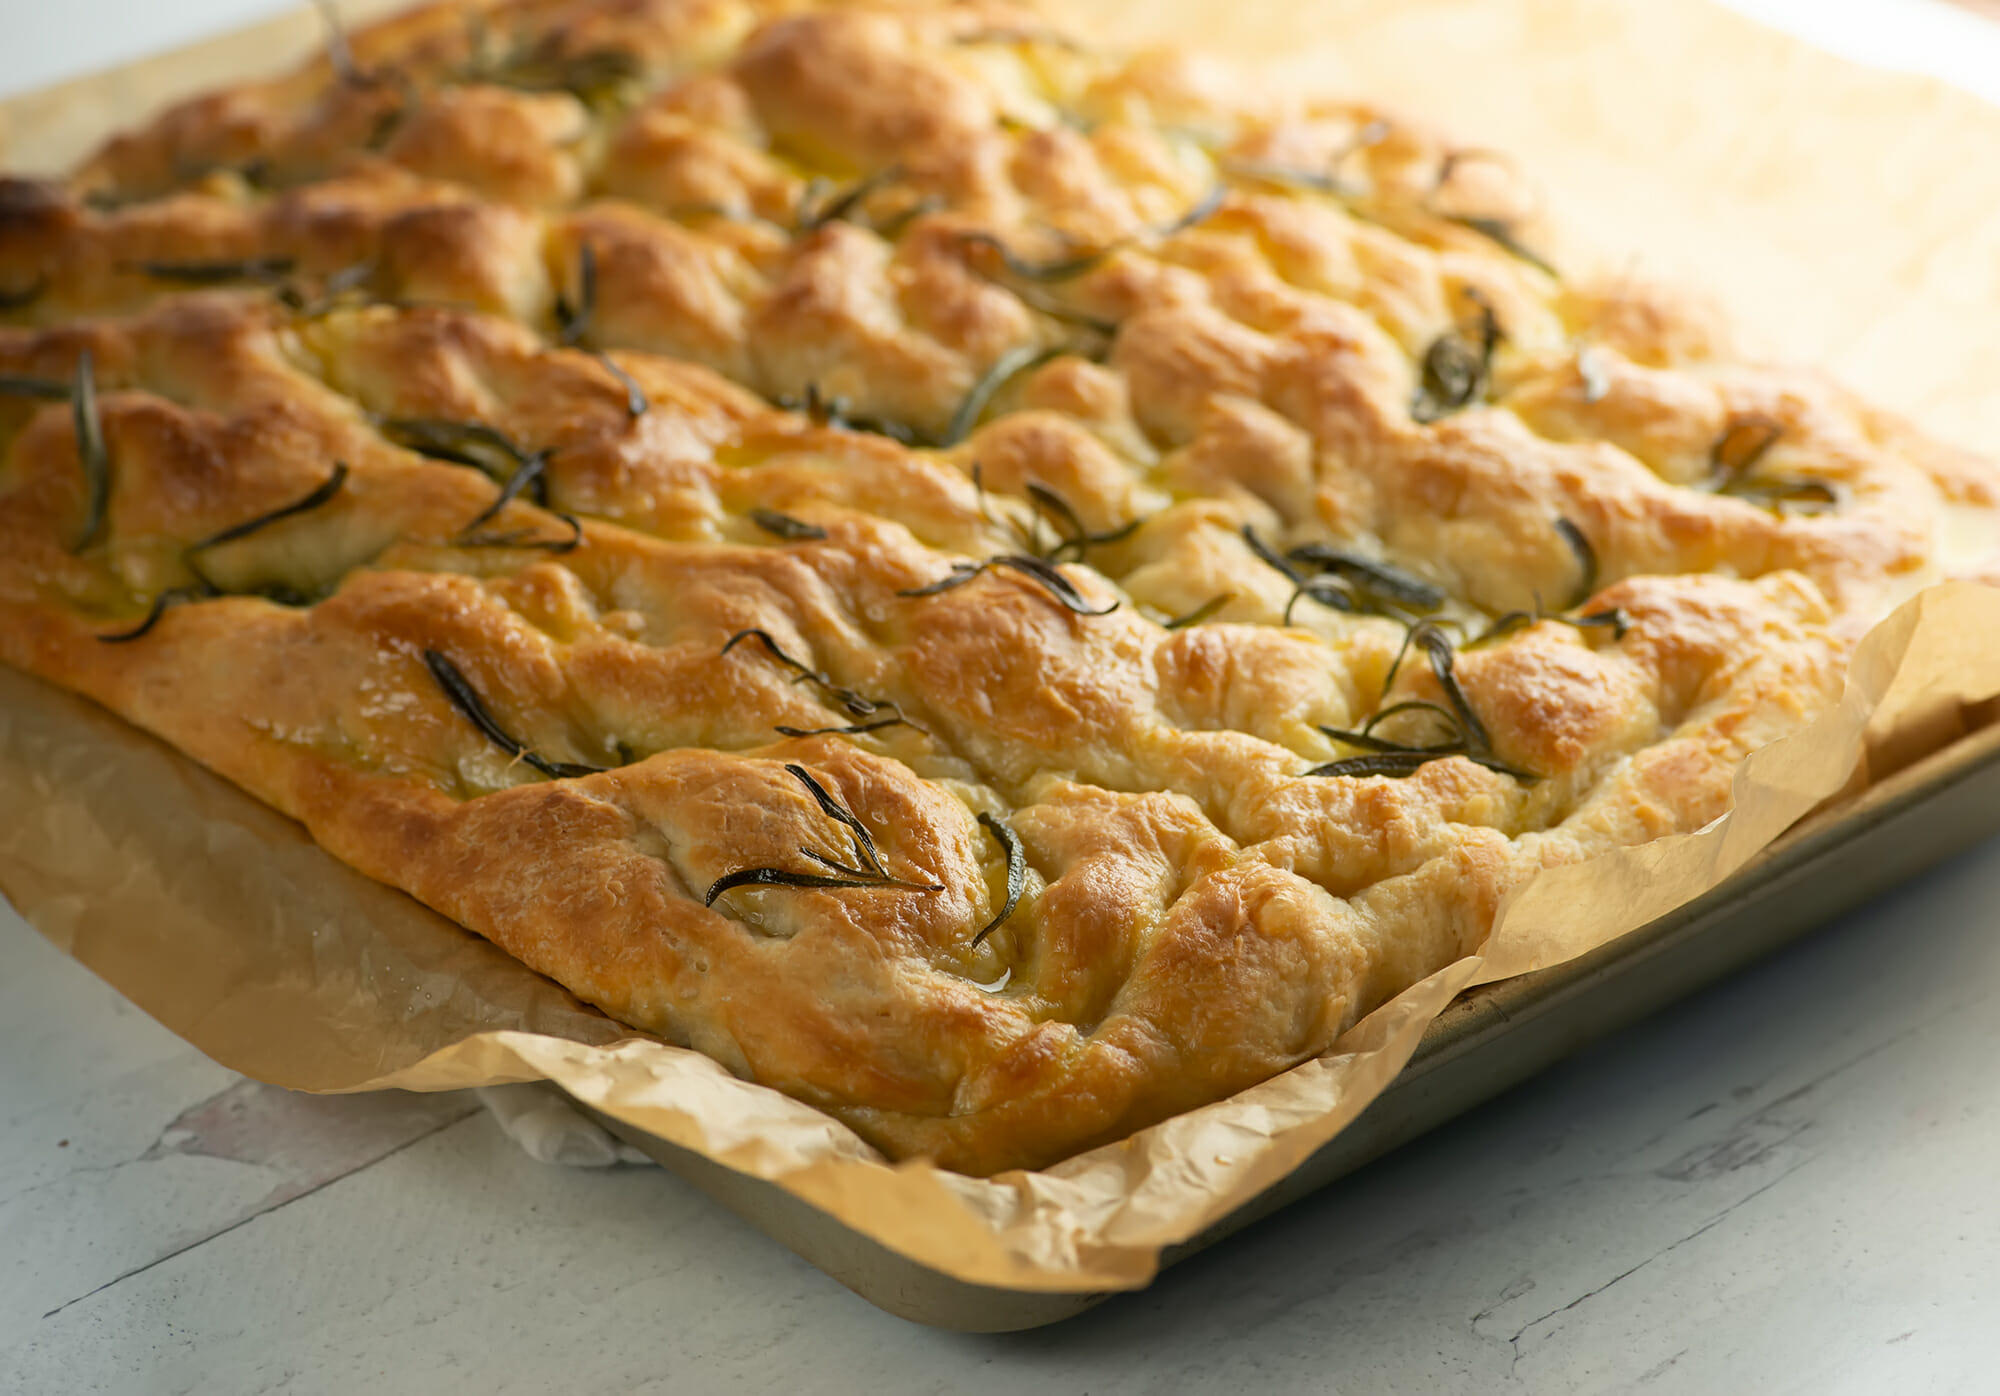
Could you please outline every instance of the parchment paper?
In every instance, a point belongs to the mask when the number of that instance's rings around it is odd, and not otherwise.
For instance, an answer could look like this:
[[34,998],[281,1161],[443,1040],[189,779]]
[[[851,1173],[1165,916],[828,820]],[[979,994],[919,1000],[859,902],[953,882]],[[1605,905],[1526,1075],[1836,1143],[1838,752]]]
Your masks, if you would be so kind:
[[[1445,968],[1356,1025],[1329,1054],[1260,1086],[1044,1171],[977,1181],[920,1164],[889,1165],[831,1117],[610,1021],[476,937],[334,862],[288,821],[122,722],[42,683],[0,668],[0,888],[29,921],[217,1061],[260,1079],[307,1090],[438,1089],[548,1078],[596,1108],[797,1194],[894,1250],[968,1282],[1041,1290],[1104,1290],[1144,1284],[1164,1247],[1195,1234],[1284,1176],[1351,1120],[1402,1069],[1430,1022],[1462,987],[1555,963],[1601,944],[1708,889],[1814,807],[1963,730],[1968,706],[2000,694],[2000,591],[1956,583],[1917,596],[1863,641],[1841,703],[1808,729],[1755,755],[1739,773],[1734,811],[1706,829],[1542,876],[1509,901],[1483,954]],[[2000,110],[1920,79],[1857,70],[1693,0],[1239,0],[1220,14],[1193,1],[1102,0],[1082,17],[1120,41],[1175,35],[1261,64],[1260,81],[1371,96],[1523,157],[1578,244],[1630,252],[1648,270],[1707,286],[1764,347],[1827,365],[1871,396],[1970,446],[2000,447],[2000,395],[1985,380],[2000,358]],[[0,161],[15,168],[60,167],[114,122],[135,120],[158,98],[287,63],[317,40],[310,21],[297,16],[122,76],[11,103],[0,120]]]

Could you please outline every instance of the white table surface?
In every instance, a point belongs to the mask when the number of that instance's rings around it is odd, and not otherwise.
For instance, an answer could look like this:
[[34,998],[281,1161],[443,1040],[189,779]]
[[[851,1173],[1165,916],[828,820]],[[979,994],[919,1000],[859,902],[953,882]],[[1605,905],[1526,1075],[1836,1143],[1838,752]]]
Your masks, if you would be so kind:
[[[928,1331],[879,1313],[658,1168],[567,1170],[531,1163],[466,1095],[315,1098],[262,1087],[208,1062],[0,909],[0,1391],[673,1391],[1415,1391],[2000,1391],[2000,845],[1986,845],[1169,1273],[1153,1288],[1041,1333],[977,1338]],[[0,0],[0,92],[16,90],[256,17],[269,0]],[[1740,8],[1849,52],[1949,76],[2000,99],[2000,35],[1927,0],[1738,0]]]

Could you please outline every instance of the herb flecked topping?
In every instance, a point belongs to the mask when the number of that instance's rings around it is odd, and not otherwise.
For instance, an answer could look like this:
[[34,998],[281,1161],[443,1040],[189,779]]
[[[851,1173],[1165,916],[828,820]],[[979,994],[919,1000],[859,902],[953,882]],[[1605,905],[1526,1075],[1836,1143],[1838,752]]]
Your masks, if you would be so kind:
[[897,595],[905,597],[928,597],[965,585],[989,570],[1000,568],[1016,571],[1037,584],[1067,610],[1082,616],[1103,616],[1117,610],[1120,604],[1116,599],[1103,608],[1092,608],[1074,584],[1049,561],[1029,555],[1007,554],[992,557],[980,562],[956,561],[946,576],[926,586],[899,591]]
[[880,888],[928,892],[943,891],[943,884],[897,878],[888,871],[866,826],[802,766],[787,763],[785,770],[804,785],[822,813],[846,831],[850,846],[849,861],[844,862],[802,845],[800,854],[827,871],[816,874],[768,866],[747,868],[721,876],[708,888],[704,901],[710,907],[728,890],[748,886],[831,889]]
[[922,728],[902,714],[900,707],[894,701],[873,699],[838,683],[823,671],[817,670],[788,654],[766,630],[753,628],[733,633],[721,648],[720,655],[726,656],[742,642],[754,639],[779,663],[794,672],[794,681],[811,684],[827,699],[856,721],[854,725],[811,729],[777,727],[782,735],[797,737],[834,733],[853,734],[876,731],[897,724],[907,725],[921,732]]
[[[1426,619],[1411,627],[1384,681],[1384,694],[1392,687],[1399,669],[1412,647],[1422,652],[1446,701],[1443,705],[1424,700],[1408,700],[1382,708],[1358,730],[1320,728],[1330,738],[1363,749],[1363,754],[1316,766],[1303,774],[1312,777],[1403,777],[1414,773],[1431,761],[1456,756],[1527,783],[1539,779],[1535,774],[1505,762],[1492,751],[1491,737],[1456,677],[1454,646],[1442,623]],[[1444,735],[1437,741],[1422,744],[1398,742],[1377,736],[1376,727],[1390,718],[1422,712],[1430,715],[1443,725]]]

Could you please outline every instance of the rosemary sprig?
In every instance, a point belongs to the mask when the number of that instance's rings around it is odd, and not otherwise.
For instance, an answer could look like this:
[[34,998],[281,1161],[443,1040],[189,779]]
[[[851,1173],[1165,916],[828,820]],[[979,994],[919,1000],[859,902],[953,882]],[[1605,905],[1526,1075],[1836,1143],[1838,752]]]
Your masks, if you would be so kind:
[[1453,710],[1425,699],[1408,699],[1381,708],[1367,719],[1359,730],[1350,730],[1321,726],[1319,730],[1333,738],[1369,751],[1385,752],[1428,748],[1414,748],[1413,744],[1395,742],[1375,736],[1375,728],[1389,719],[1413,712],[1431,713],[1445,723],[1450,734],[1438,745],[1463,744],[1466,737],[1461,724]]
[[1057,492],[1037,482],[1029,481],[1023,489],[1039,513],[1048,515],[1064,532],[1059,542],[1040,556],[1051,563],[1082,562],[1089,547],[1119,543],[1129,538],[1147,521],[1144,517],[1134,519],[1116,528],[1093,533],[1088,530],[1071,505]]
[[[788,654],[766,630],[752,627],[732,634],[719,652],[726,657],[741,641],[755,639],[776,660],[795,674],[795,681],[809,683],[849,716],[868,724],[848,729],[777,729],[788,736],[800,736],[839,731],[871,731],[900,722],[920,732],[924,730],[905,716],[895,701],[873,699],[838,683],[823,671],[817,670]],[[870,723],[878,714],[888,715]]]
[[1580,631],[1603,628],[1612,629],[1614,639],[1623,639],[1629,631],[1629,623],[1621,609],[1613,608],[1580,615],[1550,612],[1540,606],[1539,599],[1534,610],[1511,610],[1496,618],[1488,627],[1461,647],[1466,650],[1480,648],[1543,621],[1552,621]]
[[1278,165],[1266,162],[1238,160],[1226,160],[1222,167],[1230,175],[1262,182],[1282,189],[1328,195],[1344,201],[1360,197],[1360,191],[1344,181],[1335,171],[1337,161],[1346,158],[1344,153],[1330,161],[1328,169],[1320,171]]
[[1709,486],[1719,491],[1735,480],[1754,470],[1783,436],[1785,428],[1782,423],[1760,415],[1750,415],[1732,420],[1711,446]]
[[1257,558],[1298,586],[1305,582],[1306,576],[1297,566],[1270,547],[1257,533],[1251,525],[1244,524],[1239,531],[1246,544]]
[[1561,279],[1560,273],[1547,259],[1526,245],[1519,237],[1514,220],[1495,216],[1456,213],[1438,206],[1438,198],[1448,187],[1458,169],[1465,164],[1477,161],[1499,163],[1511,167],[1512,162],[1496,152],[1471,148],[1450,150],[1441,160],[1431,188],[1424,201],[1424,209],[1434,216],[1484,237],[1515,257],[1557,280]]
[[1013,914],[1023,894],[1026,878],[1026,859],[1021,841],[1008,824],[983,811],[977,817],[979,823],[999,842],[1007,857],[1007,883],[1005,900],[998,912],[973,938],[972,945],[976,947]]
[[314,7],[319,14],[326,32],[326,49],[329,63],[338,81],[346,86],[363,87],[372,85],[374,79],[360,69],[353,55],[345,28],[331,0],[313,0]]
[[422,653],[426,666],[450,703],[494,745],[550,778],[572,778],[600,773],[607,768],[587,764],[553,761],[543,757],[505,731],[493,717],[476,691],[455,664],[439,651],[427,648]]
[[802,190],[794,221],[798,234],[814,232],[836,221],[860,222],[856,215],[871,195],[900,181],[906,173],[901,165],[893,164],[851,183],[845,190],[834,193],[824,179],[816,177]]
[[628,50],[607,48],[566,55],[558,52],[547,42],[522,48],[496,59],[487,55],[483,26],[475,33],[474,60],[460,73],[460,81],[506,87],[528,92],[567,92],[595,112],[601,113],[621,106],[645,76],[640,56]]
[[1463,294],[1476,305],[1480,316],[1475,333],[1469,336],[1462,324],[1433,340],[1423,357],[1421,382],[1412,402],[1411,415],[1418,424],[1430,424],[1470,406],[1484,396],[1490,382],[1492,358],[1502,334],[1491,306],[1475,289],[1465,288]]
[[847,398],[823,396],[816,382],[808,382],[803,397],[779,396],[774,403],[783,410],[802,413],[817,426],[881,435],[906,446],[923,445],[920,432],[906,424],[851,415]]
[[1554,528],[1576,557],[1579,567],[1579,578],[1572,600],[1565,610],[1579,609],[1598,589],[1600,570],[1599,560],[1594,546],[1578,525],[1567,517],[1559,516],[1554,521]]
[[1163,629],[1176,630],[1193,627],[1210,619],[1235,599],[1235,592],[1226,592],[1213,597],[1190,611],[1163,622]]
[[1782,423],[1760,416],[1749,416],[1733,421],[1711,448],[1708,488],[1714,493],[1755,503],[1783,515],[1788,509],[1813,515],[1839,509],[1844,497],[1836,484],[1809,477],[1758,476],[1753,473],[1786,431]]
[[569,529],[568,537],[558,538],[538,537],[532,529],[518,529],[494,533],[477,533],[463,530],[451,540],[451,546],[463,548],[510,548],[546,551],[552,553],[567,553],[579,547],[583,538],[582,524],[575,516],[561,511],[549,510],[551,514]]
[[[1384,694],[1390,690],[1406,654],[1414,646],[1424,654],[1446,699],[1446,706],[1420,699],[1407,700],[1383,707],[1356,731],[1321,726],[1322,733],[1345,744],[1360,747],[1365,754],[1315,766],[1303,774],[1308,776],[1405,777],[1432,761],[1457,756],[1528,783],[1539,777],[1503,760],[1493,752],[1490,736],[1456,678],[1454,648],[1441,623],[1428,619],[1412,626],[1384,681]],[[1441,741],[1425,744],[1401,743],[1377,736],[1375,729],[1386,719],[1414,712],[1430,713],[1444,723],[1447,734]]]
[[1323,543],[1304,544],[1281,556],[1246,523],[1239,532],[1255,556],[1293,583],[1294,590],[1283,611],[1283,623],[1291,625],[1293,613],[1300,599],[1309,599],[1344,613],[1377,615],[1411,624],[1417,616],[1438,609],[1446,598],[1442,589],[1387,564]]
[[1327,543],[1311,542],[1291,549],[1287,555],[1291,562],[1319,567],[1323,572],[1337,575],[1354,587],[1383,601],[1421,613],[1434,611],[1443,605],[1448,596],[1442,588],[1389,564]]
[[231,526],[189,545],[184,554],[190,556],[251,535],[276,522],[314,510],[327,504],[339,493],[350,473],[346,463],[336,462],[329,477],[305,496],[264,514]]
[[1103,616],[1117,610],[1121,603],[1116,600],[1102,609],[1092,608],[1075,585],[1050,562],[1036,556],[1009,554],[995,556],[978,563],[963,561],[954,562],[946,576],[923,587],[899,591],[897,595],[905,597],[925,597],[939,594],[966,584],[988,570],[1004,568],[1019,572],[1042,587],[1059,603],[1073,613],[1084,616]]
[[1110,341],[1115,339],[1120,327],[1118,322],[1101,318],[1068,306],[1034,285],[1011,285],[1006,288],[1027,307],[1055,321],[1101,339],[1106,343],[1088,352],[1082,347],[1073,346],[1068,350],[1100,364]]
[[1364,190],[1346,182],[1340,173],[1353,156],[1382,142],[1392,131],[1391,123],[1377,118],[1369,121],[1339,150],[1330,155],[1324,168],[1318,171],[1262,162],[1225,159],[1222,164],[1224,172],[1232,176],[1253,179],[1289,190],[1329,195],[1349,206],[1348,211],[1364,217],[1353,205],[1364,197]]
[[1494,217],[1445,214],[1439,214],[1445,221],[1467,229],[1488,239],[1519,260],[1524,262],[1554,279],[1560,280],[1562,275],[1550,261],[1520,240],[1512,221]]
[[597,262],[593,245],[586,238],[578,248],[578,294],[574,303],[561,293],[555,298],[554,309],[558,327],[558,342],[565,347],[585,349],[617,380],[625,394],[628,416],[637,418],[649,410],[650,403],[640,385],[603,350],[587,345],[597,307]]
[[47,272],[42,272],[20,289],[0,289],[0,313],[25,308],[41,298],[51,288],[52,282]]
[[467,534],[493,517],[503,507],[525,491],[543,509],[549,506],[545,468],[550,451],[528,451],[489,424],[426,418],[386,418],[378,424],[384,435],[396,444],[426,456],[477,469],[503,487],[493,504],[461,530]]
[[815,728],[800,728],[781,724],[773,729],[785,737],[802,738],[823,735],[857,735],[870,733],[899,725],[913,725],[901,716],[893,716],[872,721],[836,726],[826,726]]
[[945,448],[962,442],[979,423],[990,402],[1006,384],[1018,375],[1057,357],[1065,351],[1060,348],[1048,348],[1032,345],[1020,345],[1001,354],[978,379],[957,408],[940,443]]
[[329,477],[306,496],[271,511],[223,529],[185,547],[181,556],[198,581],[194,586],[167,588],[155,596],[143,620],[131,629],[96,636],[102,643],[127,643],[149,635],[169,608],[181,604],[233,595],[258,597],[283,606],[310,606],[322,598],[281,583],[272,583],[240,592],[226,591],[210,579],[196,561],[199,554],[215,547],[247,537],[279,521],[322,507],[336,496],[350,473],[345,463],[337,463]]
[[110,463],[97,400],[93,361],[90,349],[86,347],[78,355],[69,394],[76,447],[87,490],[87,504],[84,525],[70,552],[79,553],[100,539],[105,527],[110,497]]
[[844,862],[802,845],[798,852],[828,871],[824,873],[806,873],[769,866],[748,868],[726,874],[710,885],[704,903],[711,907],[723,893],[742,886],[773,886],[822,889],[879,888],[929,892],[943,891],[943,884],[897,878],[888,871],[866,826],[803,767],[787,762],[785,770],[804,785],[822,813],[846,831],[850,845],[850,862]]
[[546,486],[543,478],[547,459],[546,453],[536,452],[509,475],[490,504],[461,528],[459,535],[461,539],[476,532],[481,526],[489,522],[526,490],[532,487],[539,490],[542,500],[546,501]]
[[750,510],[746,516],[759,528],[787,541],[815,541],[827,539],[828,535],[825,529],[773,509],[758,507]]
[[317,298],[309,298],[297,282],[289,282],[279,288],[276,293],[278,300],[303,318],[318,318],[337,308],[353,294],[363,292],[378,267],[372,259],[363,259],[332,271],[322,281]]
[[190,261],[140,260],[120,264],[122,269],[137,272],[154,279],[192,286],[214,286],[246,281],[267,284],[280,284],[292,275],[296,266],[295,259],[283,255],[232,260],[202,260]]
[[1129,244],[1130,239],[1120,239],[1101,247],[1044,262],[1033,262],[1021,257],[1006,246],[996,235],[986,232],[969,232],[960,236],[961,245],[968,248],[981,247],[991,250],[1009,275],[1023,280],[1041,283],[1053,283],[1072,279],[1099,266],[1115,252]]
[[124,631],[98,634],[95,638],[102,643],[126,643],[138,640],[151,632],[169,608],[182,603],[212,598],[219,594],[211,585],[165,589],[155,596],[144,618],[135,626]]
[[1437,682],[1458,720],[1468,746],[1477,751],[1490,751],[1490,737],[1455,676],[1455,647],[1443,626],[1432,620],[1425,620],[1411,627],[1384,681],[1385,694],[1392,685],[1403,660],[1413,646],[1423,653]]
[[1168,239],[1203,222],[1219,209],[1228,196],[1228,185],[1218,182],[1184,213],[1164,223],[1146,227],[1098,247],[1043,262],[1029,261],[1012,250],[997,235],[984,231],[962,234],[959,240],[962,247],[982,247],[992,251],[1010,277],[1046,285],[1070,280],[1097,268],[1116,253],[1144,241]]
[[1452,756],[1460,756],[1488,769],[1526,781],[1538,779],[1532,774],[1511,766],[1488,753],[1452,748],[1420,748],[1418,749],[1372,752],[1315,766],[1302,774],[1309,777],[1364,777],[1375,776],[1404,777],[1413,774],[1430,762]]
[[1562,612],[1551,612],[1545,609],[1537,592],[1533,610],[1512,610],[1498,617],[1481,633],[1467,642],[1465,649],[1478,648],[1544,620],[1554,621],[1579,630],[1610,627],[1616,639],[1622,640],[1628,632],[1628,622],[1621,609],[1614,607],[1579,615],[1574,613],[1597,592],[1599,581],[1599,564],[1596,552],[1588,538],[1572,520],[1559,516],[1554,522],[1555,529],[1577,558],[1580,574],[1572,602]]
[[[1067,351],[1100,363],[1119,330],[1118,324],[1072,308],[1042,288],[1069,280],[1097,267],[1116,252],[1142,241],[1167,239],[1205,220],[1219,208],[1229,194],[1226,184],[1218,183],[1189,210],[1167,223],[1151,226],[1095,249],[1039,264],[1023,259],[992,233],[974,232],[960,236],[963,247],[985,247],[995,254],[1008,280],[975,268],[980,274],[1004,287],[1028,308],[1103,341],[1095,347],[1075,343],[1048,356]],[[968,430],[976,421],[976,412],[962,424]]]
[[28,397],[49,401],[67,401],[71,395],[70,385],[57,381],[16,375],[0,375],[0,396]]

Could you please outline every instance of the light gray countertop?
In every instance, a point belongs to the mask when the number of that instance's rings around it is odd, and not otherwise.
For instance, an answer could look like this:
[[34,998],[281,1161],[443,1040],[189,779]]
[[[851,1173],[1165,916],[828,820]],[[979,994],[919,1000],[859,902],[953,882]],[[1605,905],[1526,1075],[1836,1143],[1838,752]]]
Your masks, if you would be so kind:
[[[526,1390],[1155,1392],[1180,1390],[1533,1391],[1992,1391],[2000,1377],[2000,845],[1988,844],[1817,933],[1771,960],[1633,1029],[1089,1315],[1039,1333],[977,1338],[929,1331],[879,1313],[659,1168],[567,1170],[530,1162],[467,1096],[304,1097],[247,1082],[188,1048],[0,907],[0,1390],[177,1392]],[[130,0],[0,3],[0,91],[121,57],[272,9],[253,0],[147,7]],[[1916,16],[1881,55],[1914,66],[1927,42],[1947,75],[1967,54],[1944,11],[1915,0],[1845,5],[1742,0],[1741,9],[1806,28],[1846,9],[1857,27],[1822,38],[1865,50],[1864,13]]]

